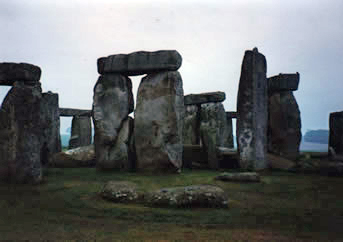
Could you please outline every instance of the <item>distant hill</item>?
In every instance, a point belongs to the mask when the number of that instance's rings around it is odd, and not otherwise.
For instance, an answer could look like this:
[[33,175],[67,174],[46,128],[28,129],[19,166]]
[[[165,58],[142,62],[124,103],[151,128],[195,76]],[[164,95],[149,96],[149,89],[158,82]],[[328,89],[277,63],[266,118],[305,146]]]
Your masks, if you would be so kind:
[[308,130],[303,137],[304,141],[309,142],[323,144],[328,144],[329,134],[329,130]]

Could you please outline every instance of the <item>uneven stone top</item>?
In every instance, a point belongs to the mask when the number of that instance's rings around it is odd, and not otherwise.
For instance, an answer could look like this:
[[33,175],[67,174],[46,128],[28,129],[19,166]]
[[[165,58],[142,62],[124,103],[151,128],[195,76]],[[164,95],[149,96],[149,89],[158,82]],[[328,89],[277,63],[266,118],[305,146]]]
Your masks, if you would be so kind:
[[339,111],[341,112],[334,112],[330,113],[330,117],[332,117],[343,118],[343,111]]
[[182,58],[180,54],[175,50],[159,50],[161,51],[151,52],[143,51],[135,52],[128,54],[123,54],[111,55],[107,57],[102,57],[97,60],[98,72],[99,74],[114,73],[119,73],[130,76],[147,74],[156,72],[165,71],[175,71],[179,69],[182,63]]
[[226,112],[226,113],[228,119],[237,118],[237,112]]
[[12,86],[15,81],[22,81],[27,83],[38,82],[40,79],[41,73],[41,69],[37,66],[31,64],[25,63],[18,63],[2,62],[4,63],[0,63],[0,85],[5,85]]
[[268,78],[268,84],[269,92],[291,91],[296,91],[298,88],[300,77],[300,76],[298,72],[293,74],[281,74],[271,77]]
[[75,109],[67,108],[61,108],[59,109],[60,113],[60,116],[66,116],[64,117],[71,116],[88,116],[88,117],[92,116],[92,110]]
[[212,92],[197,94],[191,94],[184,96],[184,104],[187,105],[192,105],[208,103],[213,102],[222,102],[224,101],[226,97],[224,92],[217,91],[219,92]]

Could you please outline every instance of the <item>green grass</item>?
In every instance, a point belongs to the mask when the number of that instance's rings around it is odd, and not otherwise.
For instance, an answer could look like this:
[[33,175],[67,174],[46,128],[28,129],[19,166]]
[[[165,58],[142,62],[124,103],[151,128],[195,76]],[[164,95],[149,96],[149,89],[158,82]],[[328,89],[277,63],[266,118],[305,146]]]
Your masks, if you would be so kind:
[[[117,172],[100,173],[91,168],[73,169],[57,169],[49,169],[44,178],[45,182],[38,186],[0,184],[0,240],[16,240],[20,239],[35,240],[95,239],[100,240],[155,240],[159,239],[170,240],[251,240],[282,241],[297,240],[343,240],[343,209],[343,178],[275,172],[263,172],[262,182],[258,184],[225,183],[213,179],[219,172],[212,171],[186,170],[178,175],[151,175],[135,173]],[[126,180],[136,183],[141,190],[147,191],[164,187],[200,184],[213,184],[221,187],[228,193],[229,209],[213,209],[207,208],[185,209],[152,208],[137,204],[115,204],[102,199],[97,195],[105,182],[111,180]]]

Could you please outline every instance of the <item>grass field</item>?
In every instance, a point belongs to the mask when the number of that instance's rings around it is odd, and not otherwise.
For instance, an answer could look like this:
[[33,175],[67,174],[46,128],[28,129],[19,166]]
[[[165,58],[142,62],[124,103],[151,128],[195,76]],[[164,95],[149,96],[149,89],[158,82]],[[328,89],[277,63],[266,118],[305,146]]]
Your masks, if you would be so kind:
[[[343,240],[343,178],[275,172],[262,172],[262,182],[258,184],[225,183],[213,179],[219,172],[199,170],[185,170],[181,174],[148,176],[137,173],[114,172],[100,173],[93,168],[71,169],[56,169],[48,169],[44,183],[38,186],[0,184],[0,240],[7,240],[95,240],[199,240],[284,241]],[[137,204],[115,204],[101,199],[98,194],[105,182],[111,180],[127,180],[136,183],[140,189],[146,191],[163,187],[196,184],[216,184],[228,192],[229,209],[212,209],[208,208],[182,209],[152,208]]]

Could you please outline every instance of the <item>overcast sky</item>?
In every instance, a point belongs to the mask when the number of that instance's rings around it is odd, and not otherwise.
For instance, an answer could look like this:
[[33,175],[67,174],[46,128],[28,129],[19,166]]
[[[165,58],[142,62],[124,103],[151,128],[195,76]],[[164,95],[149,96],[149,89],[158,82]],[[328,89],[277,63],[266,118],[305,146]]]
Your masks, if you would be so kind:
[[[300,82],[299,89],[295,94],[301,113],[303,132],[309,129],[328,129],[328,113],[343,110],[343,0],[304,0],[300,1],[254,0],[183,0],[159,1],[155,0],[141,1],[127,0],[123,1],[103,0],[0,0],[0,62],[27,62],[40,66],[42,70],[41,83],[44,91],[59,92],[59,102],[61,107],[90,109],[92,105],[93,88],[98,76],[96,65],[97,58],[111,54],[128,53],[141,50],[153,51],[163,49],[177,49],[183,58],[183,64],[179,71],[182,75],[185,94],[215,91],[224,91],[227,97],[224,106],[227,111],[235,111],[237,93],[241,64],[245,50],[257,47],[267,58],[267,76],[283,73],[300,72]],[[141,77],[134,77],[132,81],[135,96]],[[4,97],[9,88],[0,87],[0,99]],[[70,124],[63,122],[62,130]]]

